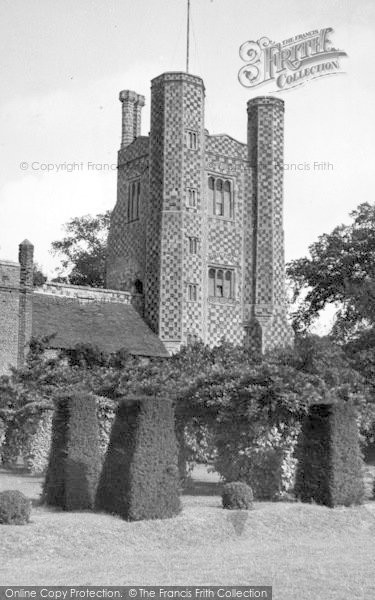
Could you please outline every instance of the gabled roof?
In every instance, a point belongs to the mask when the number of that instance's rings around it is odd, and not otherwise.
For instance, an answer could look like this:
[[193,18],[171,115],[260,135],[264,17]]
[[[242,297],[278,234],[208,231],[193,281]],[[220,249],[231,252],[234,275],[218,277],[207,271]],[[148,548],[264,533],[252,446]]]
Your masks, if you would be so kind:
[[64,297],[52,297],[48,295],[34,292],[33,297],[32,336],[45,336],[55,334],[49,345],[54,349],[63,349],[72,348],[79,343],[92,344],[109,353],[125,348],[130,354],[151,357],[167,357],[168,353],[160,339],[153,333],[132,305],[108,302],[97,302],[81,303],[76,300]]

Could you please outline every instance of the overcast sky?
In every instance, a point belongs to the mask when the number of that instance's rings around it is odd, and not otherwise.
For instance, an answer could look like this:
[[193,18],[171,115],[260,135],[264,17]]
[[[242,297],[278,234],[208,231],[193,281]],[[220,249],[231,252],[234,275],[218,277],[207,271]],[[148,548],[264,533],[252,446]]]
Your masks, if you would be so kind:
[[[62,224],[74,216],[103,211],[114,206],[116,195],[116,154],[120,143],[121,109],[118,94],[121,89],[132,89],[146,96],[142,133],[147,135],[149,128],[150,80],[162,72],[185,69],[186,0],[0,0],[0,49],[2,60],[0,95],[1,112],[0,121],[0,258],[16,260],[18,243],[26,237],[35,244],[35,259],[51,274],[58,260],[49,253],[50,242],[62,236]],[[320,234],[349,219],[347,214],[361,202],[373,202],[375,141],[374,120],[375,94],[374,58],[375,4],[372,0],[269,0],[265,2],[246,0],[192,0],[191,72],[203,77],[206,87],[206,126],[212,134],[225,132],[242,141],[246,142],[246,103],[249,98],[268,92],[265,88],[250,90],[240,86],[237,75],[243,64],[238,53],[241,43],[267,36],[276,42],[311,30],[333,27],[332,43],[349,55],[339,61],[343,74],[317,79],[293,90],[280,93],[286,104],[285,159],[287,163],[309,163],[309,170],[285,172],[285,224],[287,260],[305,255],[309,246]],[[44,171],[34,163],[74,163],[85,164],[79,171]],[[320,171],[313,168],[314,162],[330,162],[334,168]],[[88,170],[89,163],[110,165],[106,171]],[[20,163],[27,163],[28,168],[20,169]]]

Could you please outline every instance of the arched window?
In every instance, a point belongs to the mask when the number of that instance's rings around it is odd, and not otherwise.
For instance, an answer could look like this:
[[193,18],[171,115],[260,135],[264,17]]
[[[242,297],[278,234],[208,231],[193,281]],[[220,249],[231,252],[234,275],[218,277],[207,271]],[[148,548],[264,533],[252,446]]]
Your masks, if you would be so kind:
[[129,181],[128,190],[127,219],[128,223],[129,222],[139,219],[140,207],[140,199],[141,185],[139,180],[130,182]]
[[128,194],[127,213],[127,220],[128,222],[131,221],[131,203],[132,191],[131,186],[129,183]]
[[208,191],[209,211],[213,214],[215,214],[215,192],[214,185],[215,187],[215,182],[213,177],[210,177],[208,181]]
[[213,215],[230,219],[233,218],[233,200],[232,185],[229,180],[224,181],[220,178],[216,178],[211,175],[208,179],[208,196],[209,208],[212,212]]
[[219,297],[223,297],[224,295],[224,274],[222,270],[217,270],[216,273],[216,291],[215,296]]
[[132,184],[132,189],[131,208],[131,220],[134,220],[135,218],[136,197],[136,186],[134,182]]
[[216,270],[212,268],[213,269],[209,269],[209,275],[208,288],[208,292],[209,296],[215,296],[215,278]]
[[195,131],[187,131],[187,144],[189,149],[197,150],[197,140],[198,139],[197,132]]
[[229,218],[232,216],[231,211],[231,185],[229,181],[225,181],[224,186],[224,210],[223,212],[224,216]]
[[193,237],[189,237],[189,253],[192,254],[197,254],[198,250],[198,238]]
[[138,219],[139,217],[139,212],[140,194],[140,181],[138,181],[136,185],[137,186],[136,193],[136,198],[135,215],[135,219]]
[[228,270],[225,271],[224,286],[224,297],[231,298],[233,294],[232,293],[232,271]]
[[216,181],[215,200],[215,214],[219,216],[224,216],[224,202],[223,187],[223,183],[221,179],[217,179]]
[[234,298],[234,271],[231,269],[210,268],[208,274],[208,294],[210,297],[227,298]]
[[196,302],[197,300],[198,295],[197,292],[197,285],[195,284],[188,284],[187,289],[188,294],[187,295],[189,301],[193,301]]
[[187,193],[188,191],[188,200],[187,205],[192,208],[195,208],[197,205],[197,190],[194,188],[188,188]]

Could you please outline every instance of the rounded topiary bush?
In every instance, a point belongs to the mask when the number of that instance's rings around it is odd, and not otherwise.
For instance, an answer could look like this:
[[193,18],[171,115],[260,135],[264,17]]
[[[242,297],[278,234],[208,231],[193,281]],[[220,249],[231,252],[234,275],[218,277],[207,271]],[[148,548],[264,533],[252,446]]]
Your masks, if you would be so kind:
[[4,524],[23,525],[29,522],[31,509],[31,502],[24,494],[17,490],[8,490],[0,493],[0,524]]
[[223,508],[228,509],[234,510],[238,509],[243,510],[252,509],[253,494],[252,490],[250,486],[243,482],[232,482],[224,485],[222,492],[222,504]]

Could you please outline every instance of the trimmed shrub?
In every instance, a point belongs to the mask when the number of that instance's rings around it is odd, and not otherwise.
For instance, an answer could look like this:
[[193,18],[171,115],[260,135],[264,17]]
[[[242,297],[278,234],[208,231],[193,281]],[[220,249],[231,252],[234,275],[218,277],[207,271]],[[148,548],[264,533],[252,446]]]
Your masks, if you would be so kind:
[[152,397],[142,397],[131,399],[123,399],[119,404],[97,492],[96,509],[118,515],[127,520],[155,519],[172,517],[180,511],[177,454],[173,409],[171,401]]
[[9,425],[11,424],[15,411],[10,409],[0,409],[0,466],[3,461],[3,454],[5,446],[5,442]]
[[298,464],[295,491],[296,497],[305,502],[314,502],[331,507],[342,505],[348,506],[361,503],[364,497],[363,466],[359,443],[359,436],[356,410],[350,402],[345,402],[334,404],[317,404],[312,406],[303,424],[301,440],[298,454],[299,460]]
[[0,492],[0,524],[23,525],[29,522],[31,510],[31,502],[24,494],[17,490],[8,490],[6,491]]
[[238,510],[247,510],[252,508],[253,495],[252,490],[250,486],[243,482],[232,482],[224,485],[222,492],[222,505],[224,509]]
[[50,456],[44,487],[44,498],[47,504],[60,507],[66,510],[78,510],[93,509],[95,495],[101,467],[101,456],[99,448],[99,431],[97,419],[95,397],[90,394],[82,392],[71,395],[67,394],[58,399],[52,425],[52,440]]

